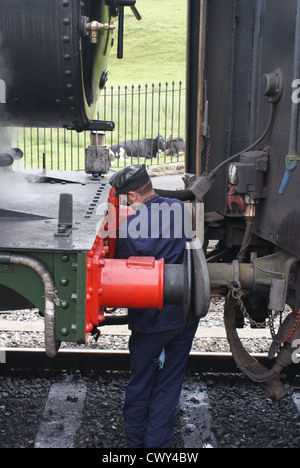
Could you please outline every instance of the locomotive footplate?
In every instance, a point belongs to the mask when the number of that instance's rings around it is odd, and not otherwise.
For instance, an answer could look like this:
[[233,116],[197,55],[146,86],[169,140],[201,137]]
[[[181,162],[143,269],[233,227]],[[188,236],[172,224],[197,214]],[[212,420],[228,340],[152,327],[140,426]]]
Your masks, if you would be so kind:
[[[0,214],[1,238],[0,249],[20,249],[62,251],[86,251],[91,249],[103,218],[102,202],[107,202],[110,187],[108,183],[108,176],[103,176],[95,180],[84,173],[78,172],[41,171],[11,172],[0,174],[1,185],[0,190],[1,201]],[[59,222],[65,218],[72,219],[72,227],[68,236],[54,236],[58,232]],[[67,194],[73,202],[65,205],[59,201]]]
[[[58,342],[63,341],[81,343],[85,342],[86,257],[91,249],[104,218],[109,191],[108,176],[102,176],[95,180],[86,174],[78,172],[32,171],[21,172],[9,170],[3,170],[0,175],[1,179],[0,189],[1,195],[0,220],[1,237],[0,246],[0,274],[1,308],[7,310],[29,308],[37,308],[45,318],[50,318],[50,327],[48,321],[45,331],[51,342],[49,355],[55,354]],[[49,304],[55,306],[49,313]]]

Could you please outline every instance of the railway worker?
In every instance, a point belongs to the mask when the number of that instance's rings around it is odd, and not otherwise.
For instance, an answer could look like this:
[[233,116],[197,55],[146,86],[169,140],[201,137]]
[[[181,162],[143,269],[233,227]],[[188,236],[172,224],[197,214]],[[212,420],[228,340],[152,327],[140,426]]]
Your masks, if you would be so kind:
[[[131,365],[131,378],[127,388],[124,409],[124,420],[127,448],[171,448],[173,444],[175,414],[181,391],[187,361],[199,320],[193,316],[186,326],[184,319],[183,307],[179,305],[165,305],[162,311],[145,309],[140,310],[134,309],[128,311],[131,334],[129,345]],[[155,192],[149,176],[144,165],[132,165],[111,176],[110,183],[116,190],[116,194],[125,196],[133,211],[131,217],[120,225],[116,242],[115,258],[127,259],[131,256],[151,256],[157,259],[164,258],[166,264],[182,264],[187,240],[183,227],[184,221],[184,204],[178,200],[159,197]],[[180,220],[175,223],[175,215],[171,216],[175,205],[180,208]],[[169,220],[169,233],[165,236],[163,222],[165,213]],[[161,211],[161,216],[154,216],[161,207],[169,208]]]

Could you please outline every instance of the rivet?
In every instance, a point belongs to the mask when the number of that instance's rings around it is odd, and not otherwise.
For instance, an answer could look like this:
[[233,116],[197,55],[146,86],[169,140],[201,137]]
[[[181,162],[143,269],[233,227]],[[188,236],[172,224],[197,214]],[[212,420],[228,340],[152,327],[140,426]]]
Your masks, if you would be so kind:
[[67,255],[62,255],[61,260],[63,263],[67,263],[69,260],[69,256]]
[[63,286],[66,286],[70,283],[69,282],[68,278],[61,278],[60,280],[60,284]]
[[65,310],[66,309],[70,306],[69,305],[68,301],[61,301],[61,308]]
[[64,326],[61,330],[61,335],[64,336],[68,336],[69,332],[69,330],[65,327]]

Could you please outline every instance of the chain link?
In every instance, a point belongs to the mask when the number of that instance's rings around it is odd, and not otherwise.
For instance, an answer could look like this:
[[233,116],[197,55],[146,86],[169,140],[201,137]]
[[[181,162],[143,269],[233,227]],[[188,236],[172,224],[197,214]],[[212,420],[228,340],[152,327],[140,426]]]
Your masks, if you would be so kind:
[[232,297],[236,300],[244,317],[250,322],[251,326],[261,329],[263,329],[267,327],[266,321],[262,322],[257,322],[251,318],[248,312],[247,311],[242,299],[242,295],[243,295],[240,283],[236,281],[233,285],[231,290],[230,293]]
[[275,324],[274,322],[276,318],[279,314],[279,312],[273,313],[274,312],[270,310],[269,313],[269,326],[271,333],[271,335],[273,339],[275,338],[277,334],[275,328]]

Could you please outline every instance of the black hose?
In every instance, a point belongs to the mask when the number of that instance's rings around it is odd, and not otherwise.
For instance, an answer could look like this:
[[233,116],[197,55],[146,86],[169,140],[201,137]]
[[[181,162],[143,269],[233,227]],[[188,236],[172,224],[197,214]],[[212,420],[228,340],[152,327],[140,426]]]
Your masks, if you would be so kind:
[[103,326],[116,325],[127,325],[128,323],[128,315],[106,315],[105,318],[105,320],[98,325],[99,327]]
[[172,198],[177,199],[184,202],[185,201],[191,201],[195,199],[195,195],[191,191],[187,189],[179,190],[170,190],[158,189],[154,189],[156,194],[162,197],[167,198]]
[[239,263],[242,263],[245,257],[245,255],[246,251],[250,244],[252,237],[252,229],[254,222],[254,218],[250,218],[246,220],[246,227],[244,236],[241,248],[239,253],[238,254],[237,259]]

